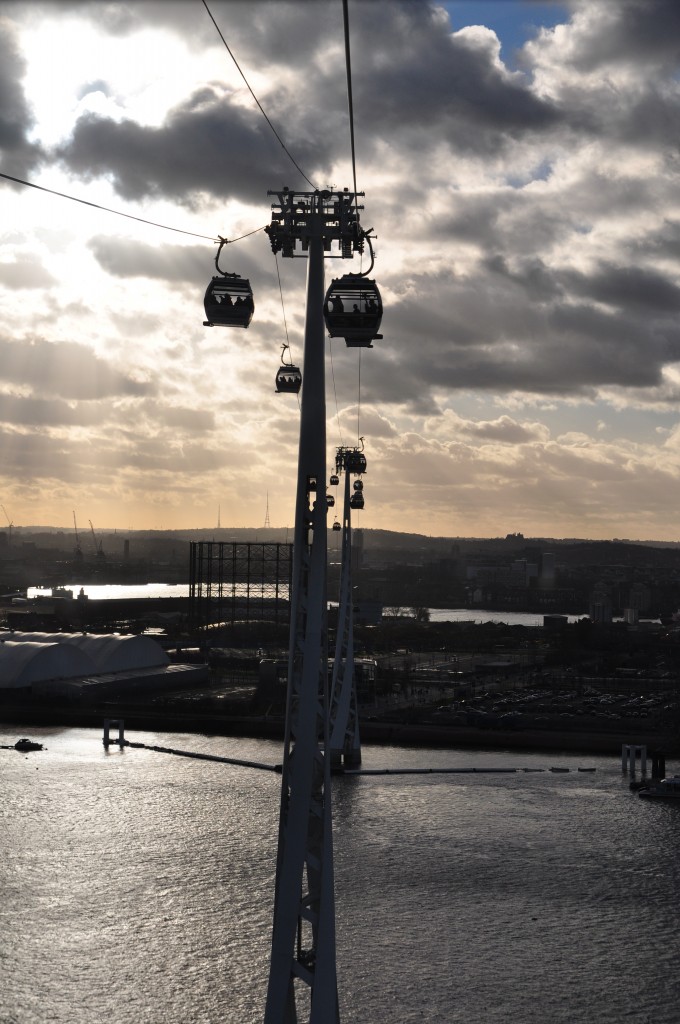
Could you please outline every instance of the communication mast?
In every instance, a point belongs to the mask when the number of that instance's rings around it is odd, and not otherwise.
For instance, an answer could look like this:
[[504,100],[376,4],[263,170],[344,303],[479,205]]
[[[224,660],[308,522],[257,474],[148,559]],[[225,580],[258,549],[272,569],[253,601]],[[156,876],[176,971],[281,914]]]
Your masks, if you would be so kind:
[[325,358],[324,315],[324,254],[337,242],[342,257],[349,258],[364,247],[356,199],[359,193],[329,191],[293,192],[286,188],[279,192],[268,192],[278,200],[272,204],[272,222],[266,229],[274,252],[293,258],[298,248],[308,259],[307,296],[304,349],[305,386],[302,390],[294,539],[287,697],[272,946],[265,1024],[297,1024],[299,1000],[304,1000],[309,1024],[339,1024],[335,952],[335,923],[330,774],[326,575],[327,543]]

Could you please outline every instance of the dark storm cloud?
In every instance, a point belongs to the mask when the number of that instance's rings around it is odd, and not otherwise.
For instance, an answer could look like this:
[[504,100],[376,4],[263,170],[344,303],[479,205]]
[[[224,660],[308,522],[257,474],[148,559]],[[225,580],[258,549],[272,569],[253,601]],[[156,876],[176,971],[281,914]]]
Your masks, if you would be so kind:
[[98,403],[83,403],[71,404],[61,399],[50,399],[0,394],[0,422],[12,424],[13,426],[32,427],[93,426],[102,421],[102,412]]
[[134,418],[137,430],[141,422],[147,422],[157,428],[172,431],[176,438],[177,431],[188,431],[193,435],[212,431],[216,425],[213,411],[166,405],[156,401],[143,398],[133,403],[132,410],[121,409],[120,402],[100,398],[82,401],[66,401],[60,398],[43,398],[10,394],[0,394],[0,422],[22,427],[45,428],[57,428],[79,426],[91,428],[114,422],[120,432],[125,432],[127,418]]
[[[504,261],[497,257],[482,264],[472,280],[451,276],[409,277],[407,293],[391,298],[380,328],[386,340],[375,342],[375,355],[362,366],[362,389],[366,389],[367,400],[403,403],[419,412],[426,411],[431,396],[442,391],[468,390],[504,392],[517,391],[559,396],[592,396],[596,387],[619,386],[637,390],[662,384],[664,367],[680,359],[680,328],[676,323],[679,298],[675,287],[659,274],[604,265],[589,276],[551,270],[535,258],[511,274]],[[574,301],[579,289],[571,287],[574,279],[583,292],[582,301]],[[608,311],[600,303],[613,306]]]
[[85,345],[69,342],[49,342],[39,339],[22,342],[0,340],[0,382],[22,387],[29,387],[36,393],[54,398],[91,400],[115,396],[137,396],[151,393],[154,389],[149,383],[138,381],[97,357],[93,351]]
[[[492,47],[451,36],[450,25],[425,2],[356,4],[352,13],[353,76],[356,107],[364,111],[363,123],[371,126],[370,134],[362,133],[364,153],[381,139],[399,139],[400,148],[416,150],[444,142],[463,152],[488,153],[500,151],[509,140],[558,126],[564,117],[553,104],[533,94],[525,78],[507,73],[495,61]],[[128,199],[163,195],[191,205],[198,192],[258,202],[275,180],[305,186],[255,104],[244,108],[214,85],[197,91],[169,114],[161,127],[142,126],[130,120],[119,122],[91,113],[78,119],[71,139],[58,153],[71,171],[87,176],[111,175],[117,192]],[[321,30],[312,31],[308,5],[257,4],[225,6],[226,25],[243,44],[248,65],[279,63],[305,71],[298,88],[274,75],[271,93],[258,97],[299,165],[312,180],[324,184],[333,154],[346,154],[346,103],[343,67],[325,51],[342,43],[341,18],[334,22],[331,4],[314,5],[315,16],[321,10]]]
[[566,34],[558,38],[548,32],[526,46],[525,53],[527,71],[531,71],[535,61],[544,68],[558,66],[566,71],[566,75],[551,76],[555,101],[563,112],[566,122],[578,133],[598,139],[610,139],[642,147],[654,144],[667,148],[669,139],[676,138],[680,129],[680,108],[677,91],[677,77],[679,65],[680,4],[673,0],[574,0],[571,4],[573,15]]
[[14,27],[8,19],[0,16],[0,170],[15,177],[22,177],[41,160],[41,149],[28,141],[28,134],[33,124],[33,118],[25,97],[21,81],[25,71],[25,61],[19,50]]
[[605,263],[592,273],[585,274],[570,272],[559,275],[565,288],[573,293],[624,309],[636,308],[661,313],[670,313],[680,311],[680,288],[659,272],[635,266],[619,267]]
[[[539,189],[511,187],[507,184],[490,185],[479,194],[463,190],[451,194],[444,209],[435,220],[423,223],[422,230],[428,232],[434,243],[451,238],[478,245],[484,253],[507,252],[517,254],[547,250],[570,234],[587,234],[593,224],[637,212],[647,215],[659,204],[659,178],[639,179],[622,167],[618,177],[607,176],[591,166],[584,166],[570,181],[543,192]],[[666,236],[674,237],[670,228]]]
[[[97,236],[90,241],[89,246],[99,264],[111,275],[122,278],[144,277],[205,287],[216,272],[214,262],[217,246],[208,242],[201,245],[171,245],[153,246],[132,240],[110,236]],[[244,239],[244,243],[225,247],[220,256],[220,267],[229,272],[238,272],[242,277],[259,279],[264,275],[261,266],[251,255]],[[273,284],[273,268],[269,274],[269,284]],[[263,234],[263,242],[269,243]]]
[[428,135],[430,147],[446,142],[459,153],[491,154],[501,151],[509,140],[558,127],[566,118],[552,102],[535,95],[522,75],[508,73],[498,65],[492,42],[452,35],[450,23],[431,5],[419,2],[357,4],[353,13],[352,57],[354,97],[357,109],[365,111],[364,122],[370,123],[371,133],[361,135],[366,146],[376,138],[398,138],[400,147],[420,148]]
[[483,260],[483,265],[491,272],[499,275],[521,288],[532,301],[545,301],[553,299],[564,294],[564,289],[556,276],[538,256],[522,261],[521,271],[514,271],[510,269],[506,260],[502,255],[497,254]]
[[[257,58],[286,65],[301,61],[301,55],[308,55],[322,42],[342,32],[342,11],[336,0],[237,0],[210,0],[209,9],[238,61]],[[202,50],[209,44],[222,49],[223,44],[211,19],[201,2],[173,0],[132,0],[128,3],[74,0],[48,0],[47,4],[31,3],[32,8],[53,11],[57,5],[64,14],[73,13],[92,20],[105,29],[108,35],[123,37],[147,29],[168,29],[180,34],[189,47]],[[18,17],[21,4],[17,2],[13,6]],[[224,49],[225,62],[232,60]]]
[[[126,199],[165,196],[187,205],[195,204],[197,195],[203,192],[223,198],[234,197],[246,202],[261,203],[273,181],[288,180],[291,166],[280,145],[258,110],[244,109],[211,87],[198,90],[183,104],[171,111],[161,127],[144,127],[130,120],[118,122],[91,113],[77,120],[71,140],[57,152],[69,170],[87,177],[111,175],[115,190]],[[298,162],[313,172],[318,161],[319,147],[298,139],[291,139]]]
[[523,444],[531,442],[545,440],[545,430],[535,424],[525,424],[519,423],[508,416],[504,415],[493,421],[481,421],[477,423],[469,422],[463,422],[461,432],[469,437],[481,440],[498,441],[509,444]]
[[109,236],[96,236],[87,244],[98,262],[111,275],[122,278],[135,277],[144,277],[170,281],[200,284],[206,277],[206,268],[209,264],[210,245],[172,246],[154,246],[128,239]]
[[651,232],[647,237],[635,242],[632,248],[635,253],[644,256],[658,256],[664,258],[669,258],[675,261],[680,260],[680,222],[668,219],[657,232]]
[[578,0],[574,5],[575,10],[597,12],[602,20],[603,31],[584,34],[577,53],[572,59],[573,64],[581,69],[590,71],[607,64],[624,64],[632,60],[637,64],[670,65],[677,66],[680,34],[680,4],[675,0],[608,0]]
[[576,138],[581,137],[585,142],[589,138],[601,141],[606,139],[646,149],[650,146],[667,148],[669,138],[677,137],[680,127],[680,108],[676,92],[664,81],[649,80],[629,89],[614,86],[604,78],[596,84],[591,81],[562,88],[560,92],[560,107],[568,113],[568,118]]
[[538,257],[516,261],[520,268],[512,271],[503,256],[497,255],[483,260],[484,267],[520,287],[532,301],[546,301],[569,295],[582,297],[615,307],[621,311],[636,314],[646,311],[659,317],[680,310],[680,287],[659,271],[637,266],[619,266],[606,262],[587,273],[570,270],[551,269]]

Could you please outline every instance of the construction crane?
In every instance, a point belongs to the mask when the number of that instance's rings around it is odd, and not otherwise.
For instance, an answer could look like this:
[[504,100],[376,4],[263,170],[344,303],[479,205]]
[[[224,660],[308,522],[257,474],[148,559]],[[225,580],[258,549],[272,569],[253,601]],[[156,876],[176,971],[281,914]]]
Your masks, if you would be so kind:
[[103,543],[101,540],[98,540],[91,520],[89,520],[89,524],[91,529],[95,550],[96,556],[100,558],[104,558]]
[[11,546],[12,534],[12,530],[14,525],[10,518],[4,506],[5,505],[1,505],[2,511],[7,521],[9,529],[9,543]]
[[81,561],[83,558],[83,554],[79,536],[77,528],[76,515],[74,510],[73,513],[73,517],[75,537],[75,542],[74,555],[77,561]]

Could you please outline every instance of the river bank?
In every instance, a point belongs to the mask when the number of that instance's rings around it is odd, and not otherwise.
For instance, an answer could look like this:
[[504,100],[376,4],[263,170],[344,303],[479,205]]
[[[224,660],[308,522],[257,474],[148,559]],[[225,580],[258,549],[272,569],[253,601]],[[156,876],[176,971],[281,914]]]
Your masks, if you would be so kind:
[[[620,729],[605,732],[558,729],[492,729],[473,726],[381,721],[361,722],[361,736],[364,743],[402,746],[480,749],[498,749],[518,751],[558,751],[577,753],[619,754],[623,743],[641,743],[670,755],[680,753],[678,740],[660,732],[621,725]],[[120,704],[101,704],[87,709],[22,705],[4,706],[0,712],[0,721],[5,725],[16,725],[22,732],[34,727],[78,727],[101,728],[105,719],[124,719],[126,734],[134,731],[171,732],[284,740],[284,720],[278,716],[247,716],[204,714],[176,714]]]

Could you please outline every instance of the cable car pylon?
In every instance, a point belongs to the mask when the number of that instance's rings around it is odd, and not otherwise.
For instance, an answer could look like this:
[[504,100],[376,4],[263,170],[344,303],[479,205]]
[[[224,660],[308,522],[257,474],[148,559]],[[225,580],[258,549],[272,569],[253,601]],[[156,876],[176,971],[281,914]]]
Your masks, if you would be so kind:
[[324,301],[324,254],[337,241],[343,257],[362,251],[363,239],[358,224],[357,193],[324,191],[292,192],[287,188],[267,194],[277,197],[267,231],[274,251],[293,258],[297,245],[308,258],[307,297],[303,362],[306,386],[302,389],[295,517],[287,694],[271,959],[264,1024],[295,1024],[304,1017],[311,1024],[339,1024],[335,946],[335,919],[329,735],[329,693],[327,627],[327,561],[326,434]]
[[[354,471],[351,467],[362,466],[361,472],[365,472],[366,464],[365,458],[359,450],[337,447],[336,452],[336,475],[344,471],[345,479],[342,530],[341,576],[336,635],[336,646],[332,673],[330,719],[330,755],[332,768],[357,768],[361,763],[361,752],[354,658],[352,560],[351,510],[353,506],[349,480]],[[356,455],[362,455],[362,462]]]

